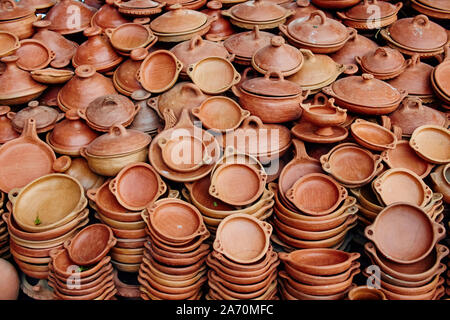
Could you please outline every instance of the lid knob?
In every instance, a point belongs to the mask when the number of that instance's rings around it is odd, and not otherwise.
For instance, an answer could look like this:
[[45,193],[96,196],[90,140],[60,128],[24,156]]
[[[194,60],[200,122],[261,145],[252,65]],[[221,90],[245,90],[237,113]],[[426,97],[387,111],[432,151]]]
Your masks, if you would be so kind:
[[271,38],[271,45],[275,47],[279,47],[283,45],[285,42],[284,38],[279,36],[275,36]]
[[96,72],[95,68],[91,65],[81,65],[75,69],[75,75],[81,78],[88,78],[94,75]]

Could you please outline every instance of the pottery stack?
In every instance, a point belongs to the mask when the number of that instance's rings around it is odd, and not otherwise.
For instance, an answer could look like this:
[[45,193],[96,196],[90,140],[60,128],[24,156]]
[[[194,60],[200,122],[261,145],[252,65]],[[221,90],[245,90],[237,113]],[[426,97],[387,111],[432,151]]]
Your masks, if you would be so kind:
[[[10,239],[10,251],[20,269],[28,276],[39,279],[46,279],[49,271],[50,250],[62,247],[64,242],[74,237],[89,221],[89,212],[83,188],[77,180],[68,175],[62,174],[50,174],[36,179],[21,189],[12,190],[8,195],[11,203],[7,205],[9,212],[3,214],[2,218],[7,223]],[[32,200],[33,206],[28,205]]]
[[[366,227],[365,235],[370,241],[365,244],[365,250],[373,264],[366,269],[364,274],[375,283],[378,281],[384,294],[391,300],[431,300],[440,299],[444,293],[444,273],[448,267],[441,261],[450,253],[447,247],[438,243],[447,234],[444,226],[433,221],[421,207],[404,202],[398,202],[388,206],[380,212],[372,225]],[[408,230],[417,230],[413,234]]]
[[202,288],[207,280],[205,260],[210,251],[210,245],[203,243],[210,235],[203,222],[200,212],[192,205],[182,200],[168,198],[157,201],[142,212],[143,217],[146,224],[146,230],[151,240],[145,243],[144,256],[140,266],[138,280],[140,284],[141,298],[145,300],[199,300],[203,293]]
[[102,224],[93,224],[82,230],[73,238],[64,243],[64,248],[60,249],[55,249],[50,251],[51,260],[49,264],[49,286],[53,288],[55,298],[59,300],[110,300],[117,292],[113,279],[113,268],[111,264],[111,259],[108,255],[110,249],[115,245],[116,241],[110,228]]
[[9,235],[6,223],[5,222],[2,217],[4,213],[3,205],[4,203],[4,194],[0,192],[0,218],[2,218],[0,221],[0,258],[1,258],[5,259],[10,257],[9,246]]
[[248,214],[238,214],[229,215],[219,225],[213,247],[214,251],[207,257],[206,262],[210,268],[208,272],[208,278],[209,292],[205,298],[215,300],[274,300],[277,293],[277,267],[279,263],[277,253],[273,251],[270,241],[272,229],[271,225]]
[[294,251],[288,254],[280,252],[279,255],[284,264],[284,270],[279,271],[279,283],[281,287],[282,295],[286,300],[342,300],[346,298],[349,291],[354,287],[353,282],[354,276],[360,273],[360,263],[356,261],[361,255],[358,253],[348,253],[343,251],[330,249],[305,249]]

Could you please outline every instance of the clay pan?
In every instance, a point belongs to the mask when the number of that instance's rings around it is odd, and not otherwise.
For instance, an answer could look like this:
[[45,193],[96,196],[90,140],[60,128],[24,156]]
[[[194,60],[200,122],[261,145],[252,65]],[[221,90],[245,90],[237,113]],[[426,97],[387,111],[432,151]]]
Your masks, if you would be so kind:
[[397,138],[392,132],[381,126],[375,123],[373,123],[360,119],[356,119],[354,123],[351,126],[351,131],[354,138],[358,143],[367,148],[373,150],[378,151],[382,151],[386,149],[394,149],[397,142]]
[[160,93],[165,91],[172,87],[177,80],[183,66],[181,62],[176,58],[174,54],[167,50],[158,50],[151,53],[145,58],[140,67],[138,77],[137,77],[143,88],[152,93]]
[[425,258],[433,249],[436,243],[445,236],[445,228],[431,220],[425,211],[423,211],[420,207],[406,203],[399,202],[389,206],[379,213],[373,224],[365,228],[365,236],[372,241],[381,253],[390,260],[402,264],[411,264],[419,261]]
[[159,197],[166,192],[167,188],[166,185],[159,175],[149,164],[143,163],[134,163],[123,168],[114,179],[110,181],[109,186],[111,192],[115,195],[117,200],[123,207],[132,211],[137,211],[142,210],[155,201]]
[[29,39],[20,41],[20,48],[17,49],[16,54],[19,58],[17,61],[17,65],[22,69],[27,71],[31,71],[45,68],[55,57],[55,53],[51,50],[39,40]]
[[216,234],[216,238],[213,245],[214,250],[222,254],[231,260],[238,263],[247,264],[253,263],[258,261],[267,253],[270,242],[270,236],[272,232],[272,227],[269,223],[261,221],[247,214],[233,214],[222,221],[217,230]]
[[143,25],[136,23],[125,23],[114,29],[106,29],[105,33],[109,38],[112,46],[118,50],[128,52],[134,49],[141,48],[145,47],[153,41],[155,37],[152,33],[148,26]]
[[438,164],[442,164],[450,162],[450,131],[447,129],[439,126],[431,125],[426,125],[416,128],[412,135],[409,144],[415,150],[418,155],[427,161]]
[[298,180],[291,189],[289,189],[286,195],[289,200],[301,211],[310,215],[325,215],[334,211],[347,196],[347,192],[345,188],[341,186],[333,179],[325,174],[317,173],[313,173],[304,176]]
[[6,56],[13,52],[15,50],[19,48],[20,46],[19,40],[15,34],[5,31],[0,31],[0,57]]

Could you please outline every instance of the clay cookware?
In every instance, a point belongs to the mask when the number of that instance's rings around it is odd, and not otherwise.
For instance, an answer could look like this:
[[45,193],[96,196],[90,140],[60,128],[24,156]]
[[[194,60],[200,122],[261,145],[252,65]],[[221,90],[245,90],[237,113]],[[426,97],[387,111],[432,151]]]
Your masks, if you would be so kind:
[[235,32],[231,24],[227,19],[222,16],[221,10],[223,5],[221,1],[212,0],[207,3],[207,9],[201,11],[211,17],[216,17],[216,21],[211,24],[211,28],[205,36],[206,40],[217,41],[222,41],[230,37]]
[[32,78],[36,81],[45,84],[62,84],[68,81],[73,77],[74,73],[73,71],[69,70],[60,69],[46,68],[47,69],[36,70],[32,71],[31,74]]
[[419,156],[429,162],[438,164],[442,164],[450,162],[450,131],[446,128],[434,125],[424,125],[415,129],[410,140],[410,145]]
[[423,207],[429,202],[432,197],[432,191],[422,180],[416,173],[408,169],[400,168],[396,169],[390,169],[386,171],[371,183],[380,201],[386,205],[389,205],[400,201],[409,203]]
[[232,7],[229,11],[230,17],[236,18],[243,21],[256,22],[264,22],[277,20],[281,18],[286,14],[287,10],[284,8],[274,3],[268,2],[264,3],[263,1],[258,0],[254,0],[253,2],[247,3],[238,4]]
[[369,182],[383,167],[380,163],[382,159],[379,155],[375,155],[353,143],[342,143],[331,149],[328,154],[321,156],[320,160],[323,170],[331,174],[334,178],[343,183],[354,186],[359,185],[363,185]]
[[261,259],[266,253],[268,249],[270,241],[270,236],[272,232],[272,228],[270,224],[261,221],[251,216],[244,214],[234,214],[224,219],[220,225],[216,233],[216,238],[213,245],[215,251],[221,253],[231,260],[238,263],[247,264],[255,262]]
[[[230,61],[221,57],[206,57],[188,66],[186,71],[188,75],[192,80],[192,82],[200,88],[205,94],[218,94],[226,91],[241,80],[241,76],[234,68]],[[221,75],[221,77],[216,77],[217,73]]]
[[119,203],[129,210],[134,211],[142,210],[153,202],[167,190],[166,184],[164,182],[151,166],[145,163],[135,163],[124,167],[112,181],[108,184],[111,191],[116,197]]
[[[50,30],[57,32],[63,35],[68,34],[72,34],[80,32],[84,30],[89,27],[92,17],[94,14],[95,9],[90,7],[83,3],[78,1],[72,0],[62,0],[50,9],[47,13],[45,19],[46,20],[51,22]],[[66,22],[71,20],[73,21],[77,21],[80,23],[69,24]]]
[[135,91],[131,94],[131,97],[140,108],[129,128],[153,134],[159,130],[163,128],[162,119],[159,118],[157,111],[152,108],[148,105],[148,100],[150,96],[150,93],[144,90],[139,89]]
[[11,263],[4,259],[0,259],[0,263],[2,272],[2,279],[4,279],[0,288],[2,293],[0,297],[3,300],[16,300],[19,294],[20,282],[18,274],[16,270]]
[[0,44],[1,42],[0,49],[0,57],[8,56],[20,47],[19,39],[18,38],[15,34],[5,31],[0,31]]
[[[437,241],[443,238],[445,234],[445,228],[439,224],[433,222],[427,214],[420,207],[406,203],[396,203],[387,207],[378,214],[373,225],[366,227],[365,232],[366,237],[373,242],[381,253],[390,260],[402,264],[409,264],[417,262],[425,258],[433,249]],[[410,230],[418,231],[411,234]]]
[[356,259],[360,257],[360,253],[348,253],[343,251],[331,249],[304,249],[294,251],[288,254],[283,252],[279,252],[279,258],[297,270],[311,275],[324,276],[330,276],[342,273],[348,270]]
[[145,48],[154,41],[156,37],[151,31],[148,25],[144,25],[137,23],[125,23],[113,29],[109,28],[105,30],[106,35],[109,37],[111,44],[115,49],[121,52],[129,53],[134,49],[141,48]]
[[161,237],[167,241],[174,242],[184,242],[193,240],[193,239],[206,233],[207,231],[203,223],[200,212],[192,205],[184,201],[177,199],[164,199],[156,202],[148,209],[149,213],[149,222],[155,232]]
[[353,138],[361,145],[369,149],[377,151],[382,151],[386,149],[394,149],[396,145],[397,141],[397,137],[393,133],[387,129],[377,124],[367,121],[360,119],[356,119],[351,126],[351,130]]
[[[52,172],[52,165],[56,158],[55,154],[51,148],[40,140],[36,132],[36,124],[34,119],[28,119],[23,131],[21,137],[11,140],[0,147],[0,190],[4,192],[9,192],[13,189],[23,187],[35,179]],[[20,166],[16,166],[18,161],[20,161]]]
[[376,79],[386,80],[394,78],[401,73],[402,73],[407,66],[411,61],[406,61],[403,56],[398,50],[387,47],[380,47],[369,53],[363,56],[356,56],[355,59],[361,67],[363,72],[373,74]]
[[350,290],[348,293],[348,299],[351,300],[387,300],[387,299],[384,293],[380,290],[373,287],[365,286],[360,286]]
[[51,66],[55,68],[61,68],[67,66],[70,62],[78,47],[78,44],[67,39],[59,33],[49,30],[51,22],[47,20],[40,20],[33,23],[33,27],[36,29],[36,33],[34,34],[32,39],[40,41],[48,47],[55,55],[54,59],[50,63]]
[[83,229],[73,238],[67,241],[64,245],[68,252],[70,259],[77,264],[83,266],[89,266],[97,263],[106,256],[111,248],[115,245],[116,241],[110,228],[103,224],[93,224]]
[[23,104],[39,96],[47,87],[34,81],[29,73],[29,72],[22,70],[18,67],[17,62],[19,58],[18,56],[8,56],[0,59],[0,61],[6,65],[5,69],[0,75],[0,81],[2,85],[0,89],[0,104],[9,105],[14,105]]
[[150,0],[133,0],[124,2],[119,0],[113,2],[118,8],[119,12],[125,15],[130,16],[136,16],[138,17],[143,16],[147,16],[159,13],[161,12],[166,3],[161,3]]
[[166,50],[157,50],[148,55],[141,64],[137,78],[145,90],[154,93],[159,93],[168,90],[174,85],[178,78],[178,76],[184,65],[178,60],[174,54]]
[[3,144],[9,141],[19,137],[19,134],[14,129],[12,125],[11,121],[7,116],[7,115],[10,111],[10,107],[8,106],[0,106],[0,144]]
[[443,198],[446,203],[450,203],[450,165],[448,164],[446,165],[442,165],[438,167],[437,168],[430,176],[433,184],[434,184],[434,190],[443,194]]
[[361,57],[373,51],[379,46],[375,42],[368,38],[364,36],[357,34],[353,34],[350,38],[340,50],[330,55],[331,58],[336,62],[344,65],[351,64],[356,64],[355,56],[359,56]]
[[100,6],[97,11],[93,16],[91,20],[91,25],[100,27],[104,30],[108,28],[115,28],[121,25],[129,22],[129,20],[123,16],[119,11],[114,5],[114,0],[107,0],[103,3],[99,3]]
[[212,130],[222,132],[236,129],[244,119],[250,116],[250,112],[246,110],[242,110],[240,106],[233,100],[226,97],[219,96],[215,97],[211,97],[202,102],[200,106],[192,109],[192,114],[196,116],[201,121],[203,126]]
[[311,215],[325,215],[334,211],[347,196],[347,192],[345,188],[339,185],[335,180],[330,177],[320,173],[311,173],[302,177],[295,182],[291,189],[288,190],[286,197],[301,211]]
[[104,178],[98,175],[91,171],[88,165],[86,160],[82,158],[76,158],[72,159],[68,156],[60,156],[53,164],[53,170],[59,173],[64,173],[69,175],[73,177],[79,181],[82,185],[85,191],[90,189],[99,187],[104,182]]
[[38,19],[35,13],[35,8],[27,5],[19,4],[14,1],[10,0],[2,0],[0,4],[0,30],[10,32],[16,35],[20,39],[25,39],[30,37],[33,35],[34,31],[32,27],[33,22]]
[[[127,96],[131,96],[134,91],[142,90],[143,89],[141,85],[136,76],[142,62],[148,54],[148,50],[144,48],[139,48],[131,51],[130,58],[119,65],[114,72],[113,77],[113,82],[116,89],[122,94]],[[146,95],[151,95],[147,91]],[[142,100],[141,98],[136,100]]]
[[15,53],[19,58],[17,61],[17,65],[22,69],[27,71],[31,71],[47,67],[50,62],[55,58],[55,53],[48,48],[45,44],[38,40],[34,39],[28,39],[20,41],[20,48],[17,49]]
[[441,62],[432,72],[431,78],[432,84],[433,89],[436,95],[442,100],[448,104],[449,100],[450,92],[450,83],[445,75],[447,74],[449,69],[450,63],[450,48],[448,44],[445,48],[444,61]]

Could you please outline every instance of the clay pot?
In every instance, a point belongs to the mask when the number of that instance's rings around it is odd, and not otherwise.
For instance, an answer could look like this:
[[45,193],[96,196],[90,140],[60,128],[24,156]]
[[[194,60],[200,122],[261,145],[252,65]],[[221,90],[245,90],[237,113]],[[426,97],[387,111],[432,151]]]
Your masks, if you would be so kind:
[[[94,9],[90,7],[83,3],[73,0],[64,0],[59,2],[48,11],[44,19],[51,22],[50,30],[57,32],[63,35],[68,34],[72,34],[80,32],[84,30],[90,26],[91,19],[94,14]],[[67,21],[77,21],[80,23],[74,24],[67,24]]]
[[20,42],[20,48],[17,49],[15,53],[19,58],[17,64],[22,70],[31,71],[42,69],[48,66],[51,61],[55,58],[55,53],[48,48],[45,44],[38,40],[32,39],[25,39]]
[[431,80],[434,93],[443,101],[447,104],[449,103],[450,97],[449,99],[450,93],[450,84],[445,75],[448,72],[450,64],[450,47],[447,45],[444,49],[444,60],[432,71]]
[[17,65],[18,56],[8,56],[0,59],[1,62],[5,63],[6,67],[3,73],[0,74],[0,80],[3,84],[0,90],[0,104],[13,105],[23,104],[38,97],[47,87],[34,81],[29,73],[29,72],[19,69]]
[[35,70],[31,72],[31,75],[34,80],[40,83],[47,84],[62,84],[68,81],[73,77],[74,73],[73,71],[69,70],[65,70],[49,68],[44,69],[40,70]]
[[350,64],[356,64],[355,56],[359,56],[362,57],[378,48],[378,46],[375,42],[368,38],[358,34],[356,34],[350,38],[341,49],[334,53],[329,56],[336,62],[343,65]]
[[32,25],[38,18],[35,14],[35,8],[28,6],[24,6],[22,3],[18,4],[14,1],[10,0],[2,0],[0,4],[0,30],[10,32],[16,35],[20,39],[24,39],[28,38],[32,36],[34,32]]
[[382,126],[371,122],[360,119],[356,119],[351,126],[351,130],[353,138],[361,145],[369,149],[376,151],[382,151],[388,149],[394,149],[396,145],[397,141],[397,137],[390,131]]
[[403,72],[406,68],[410,62],[410,61],[404,59],[403,55],[397,50],[387,47],[380,47],[362,56],[356,56],[355,59],[361,67],[363,72],[373,74],[375,78],[382,80],[386,80],[394,78]]
[[2,294],[0,295],[1,300],[17,300],[19,292],[20,282],[17,272],[13,266],[7,261],[3,259],[0,259],[2,274],[1,276],[3,280],[1,289]]
[[196,263],[205,257],[209,252],[208,250],[204,250],[201,252],[192,257],[185,257],[181,258],[181,257],[174,258],[168,257],[161,255],[154,251],[152,247],[148,245],[146,245],[148,252],[152,257],[154,259],[160,263],[162,263],[169,266],[182,266],[191,265]]
[[145,48],[133,49],[130,54],[130,58],[118,66],[114,73],[113,78],[113,82],[116,89],[122,94],[129,96],[135,91],[143,89],[136,76],[142,62],[148,54],[148,52]]
[[[315,6],[308,0],[299,0],[297,1],[289,1],[279,4],[283,7],[289,10],[293,10],[295,11],[294,15],[291,16],[287,19],[285,24],[287,25],[291,22],[297,19],[300,19],[305,20],[309,18],[310,14],[314,11],[320,10]],[[325,12],[326,16],[331,18],[332,17],[329,13]]]
[[[105,30],[106,35],[108,36],[112,46],[121,53],[129,54],[133,49],[143,48],[147,48],[155,42],[156,38],[151,31],[148,25],[143,25],[139,23],[126,23],[114,28],[109,28]],[[131,33],[135,36],[130,37]]]
[[136,103],[140,108],[129,128],[145,132],[152,135],[162,128],[163,126],[162,122],[158,115],[157,111],[148,106],[148,100],[151,94],[143,90],[138,90],[132,93],[131,97]]
[[122,57],[117,54],[106,36],[102,35],[102,29],[99,27],[90,27],[85,29],[83,33],[88,39],[79,46],[75,54],[72,58],[72,63],[75,68],[82,65],[88,64],[94,67],[97,72],[105,72],[113,70],[123,59]]
[[92,26],[98,26],[105,30],[109,28],[114,28],[118,27],[123,24],[130,22],[126,17],[124,17],[114,5],[114,0],[106,0],[92,17],[91,22]]
[[386,296],[385,295],[381,290],[374,288],[366,286],[360,286],[350,290],[348,293],[348,299],[351,300],[387,300]]
[[446,203],[450,203],[450,167],[447,163],[447,165],[442,165],[436,168],[436,170],[430,175],[435,190],[443,194],[443,198]]
[[234,30],[231,24],[227,19],[222,16],[221,10],[223,5],[221,1],[212,0],[207,3],[207,9],[204,9],[202,12],[212,17],[216,17],[216,20],[212,23],[209,31],[205,36],[206,40],[217,41],[222,41],[234,34]]
[[342,0],[335,2],[337,1],[323,0],[312,0],[311,2],[315,5],[322,8],[327,9],[342,9],[354,6],[355,5],[361,1],[357,0]]
[[449,163],[450,159],[450,131],[447,129],[440,126],[432,125],[422,125],[414,130],[414,131],[409,142],[411,146],[418,155],[425,160],[432,163],[439,164]]
[[7,115],[10,111],[10,107],[8,106],[0,106],[0,144],[3,144],[20,136],[14,129],[12,125],[11,121],[7,116]]
[[119,12],[125,15],[129,16],[133,16],[137,17],[153,15],[161,12],[163,7],[165,6],[165,3],[161,3],[150,0],[138,0],[124,1],[118,0],[114,2],[118,8]]
[[19,38],[14,34],[10,32],[4,31],[0,31],[0,39],[2,44],[0,48],[0,57],[2,57],[7,56],[11,54],[20,47]]
[[33,27],[36,29],[36,33],[34,34],[32,39],[39,40],[48,47],[51,51],[55,53],[55,57],[50,63],[51,66],[55,68],[61,68],[67,66],[70,62],[78,47],[76,43],[68,40],[57,32],[50,30],[51,22],[47,20],[40,20],[33,23]]

